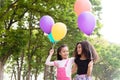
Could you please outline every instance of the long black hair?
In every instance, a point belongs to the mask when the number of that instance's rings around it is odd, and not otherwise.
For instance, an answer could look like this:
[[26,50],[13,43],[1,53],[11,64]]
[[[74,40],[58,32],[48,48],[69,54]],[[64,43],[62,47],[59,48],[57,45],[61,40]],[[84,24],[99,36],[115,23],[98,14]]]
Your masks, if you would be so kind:
[[60,54],[59,53],[61,52],[62,48],[67,47],[69,47],[65,44],[61,45],[57,50],[57,60],[62,60],[62,58]]
[[95,61],[98,59],[98,56],[96,51],[94,47],[87,41],[81,41],[83,42],[79,42],[77,43],[75,48],[74,53],[75,58],[81,57],[80,56],[79,54],[78,56],[77,48],[78,44],[81,44],[82,49],[82,53],[80,54],[84,54],[87,59]]

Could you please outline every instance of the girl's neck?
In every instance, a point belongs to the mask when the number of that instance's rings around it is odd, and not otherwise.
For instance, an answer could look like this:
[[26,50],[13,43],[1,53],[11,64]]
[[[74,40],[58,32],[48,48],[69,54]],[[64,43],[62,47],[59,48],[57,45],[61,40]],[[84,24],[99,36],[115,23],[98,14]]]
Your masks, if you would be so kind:
[[82,60],[86,60],[87,59],[85,55],[81,55],[80,59]]
[[65,60],[69,58],[67,58],[62,58],[62,60]]

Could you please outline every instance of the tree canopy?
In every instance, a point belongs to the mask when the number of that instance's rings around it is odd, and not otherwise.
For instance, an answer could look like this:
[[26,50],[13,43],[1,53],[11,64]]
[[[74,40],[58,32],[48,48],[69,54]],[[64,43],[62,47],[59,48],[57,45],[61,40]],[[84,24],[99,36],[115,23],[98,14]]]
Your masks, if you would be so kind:
[[[105,80],[112,80],[119,76],[119,66],[118,62],[120,61],[119,59],[119,55],[120,51],[119,50],[120,46],[112,43],[108,43],[108,42],[103,40],[99,32],[102,26],[101,19],[100,14],[101,16],[101,5],[100,0],[90,0],[92,4],[92,9],[93,9],[92,13],[96,16],[97,22],[96,28],[91,36],[87,36],[80,31],[77,26],[77,17],[73,9],[74,4],[75,0],[1,0],[0,3],[0,55],[0,80],[3,80],[3,72],[5,71],[10,74],[12,74],[10,76],[11,80],[30,80],[32,76],[36,78],[34,79],[37,80],[38,75],[41,73],[45,72],[46,68],[44,64],[47,56],[48,56],[48,51],[52,46],[52,44],[39,27],[39,21],[41,17],[45,15],[49,15],[52,16],[56,23],[57,22],[62,22],[66,24],[68,29],[67,34],[64,39],[63,39],[56,44],[55,49],[60,45],[63,44],[68,44],[68,45],[70,49],[70,54],[72,57],[72,53],[76,43],[79,41],[86,40],[90,40],[97,50],[100,56],[100,60],[95,66],[94,71],[94,75],[96,79],[96,80],[100,79]],[[4,66],[7,66],[6,70],[4,70]],[[51,76],[51,79],[49,76],[49,79],[53,80]],[[53,67],[49,69],[53,70]],[[55,59],[56,54],[53,59]],[[48,74],[52,76],[54,75]]]

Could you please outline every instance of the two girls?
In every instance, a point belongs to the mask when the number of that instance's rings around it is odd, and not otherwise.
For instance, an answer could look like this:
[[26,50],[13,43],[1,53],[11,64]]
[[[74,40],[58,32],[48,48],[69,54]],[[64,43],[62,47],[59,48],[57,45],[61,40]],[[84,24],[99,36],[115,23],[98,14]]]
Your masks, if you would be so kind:
[[[52,66],[56,66],[57,68],[57,80],[71,80],[71,72],[74,73],[75,73],[77,69],[77,74],[75,80],[92,80],[91,76],[93,67],[93,63],[98,59],[98,56],[93,46],[87,41],[81,41],[83,42],[78,42],[76,45],[76,47],[74,51],[75,57],[76,58],[69,58],[69,54],[68,47],[65,45],[60,46],[57,50],[57,60],[52,62],[50,61],[52,56],[54,52],[54,50],[52,49],[50,50],[49,55],[46,61],[46,65]],[[73,68],[72,69],[73,62],[74,64]]]

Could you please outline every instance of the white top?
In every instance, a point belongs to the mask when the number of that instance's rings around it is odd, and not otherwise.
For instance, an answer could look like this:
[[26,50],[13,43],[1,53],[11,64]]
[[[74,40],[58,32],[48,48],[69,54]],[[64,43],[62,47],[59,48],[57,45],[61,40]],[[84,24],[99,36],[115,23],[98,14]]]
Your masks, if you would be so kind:
[[[51,58],[51,55],[49,55],[47,59],[45,64],[51,66],[55,66],[56,63],[57,65],[57,67],[65,67],[67,77],[68,77],[72,78],[71,77],[72,66],[74,62],[74,57],[70,58],[61,60],[51,61],[50,62]],[[69,59],[69,60],[66,67],[65,66],[66,62],[68,59]],[[55,61],[55,65],[54,63]]]

